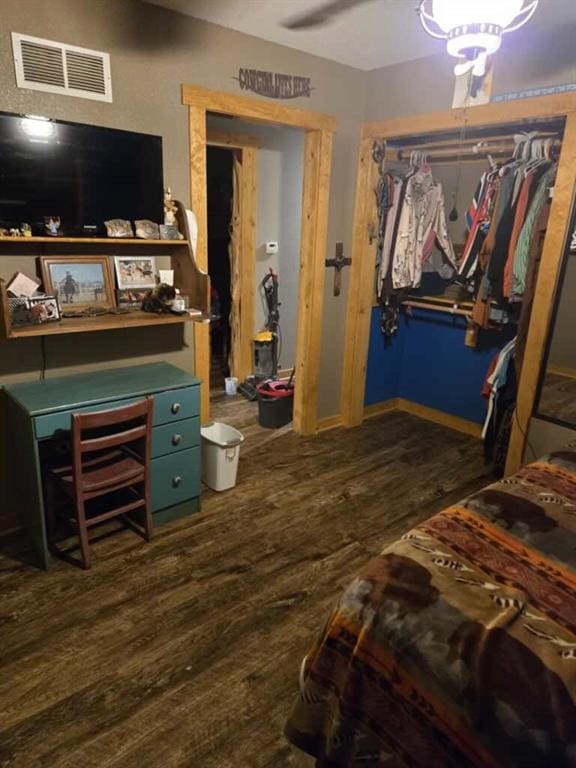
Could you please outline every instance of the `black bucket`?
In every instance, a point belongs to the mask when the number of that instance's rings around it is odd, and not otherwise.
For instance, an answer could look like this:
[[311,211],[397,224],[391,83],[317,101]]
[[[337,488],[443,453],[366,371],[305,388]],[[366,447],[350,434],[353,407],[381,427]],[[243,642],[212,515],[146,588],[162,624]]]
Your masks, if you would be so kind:
[[267,428],[278,428],[287,425],[292,421],[293,415],[293,410],[294,388],[280,382],[267,382],[257,387],[258,395],[258,421],[261,426]]

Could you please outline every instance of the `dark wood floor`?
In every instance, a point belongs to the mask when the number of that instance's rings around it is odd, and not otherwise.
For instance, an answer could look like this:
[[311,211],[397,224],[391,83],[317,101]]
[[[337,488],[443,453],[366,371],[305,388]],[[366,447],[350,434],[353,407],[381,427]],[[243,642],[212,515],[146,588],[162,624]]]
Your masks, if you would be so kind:
[[281,730],[297,690],[298,665],[341,589],[365,560],[417,521],[485,484],[481,445],[475,439],[398,412],[372,419],[355,430],[336,429],[314,438],[299,438],[290,431],[268,432],[254,426],[254,405],[223,399],[215,415],[246,430],[237,488],[224,494],[204,493],[201,514],[160,528],[148,546],[127,529],[94,543],[94,569],[86,573],[60,561],[47,573],[33,571],[6,553],[0,559],[0,765],[12,768],[274,768],[309,766],[310,762],[286,744]]

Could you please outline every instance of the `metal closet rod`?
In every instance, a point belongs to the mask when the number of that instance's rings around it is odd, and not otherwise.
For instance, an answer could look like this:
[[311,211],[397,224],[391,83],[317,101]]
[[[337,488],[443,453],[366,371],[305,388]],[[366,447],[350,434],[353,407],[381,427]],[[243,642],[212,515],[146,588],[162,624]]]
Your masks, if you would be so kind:
[[[497,134],[486,136],[466,137],[461,140],[457,137],[452,139],[440,140],[431,139],[430,141],[414,144],[403,144],[392,139],[387,142],[387,149],[398,151],[412,151],[416,150],[431,151],[438,149],[453,147],[457,149],[462,146],[473,146],[477,145],[481,142],[488,142],[501,143],[509,141],[513,143],[516,136],[522,134],[522,131],[517,131],[513,133],[501,134]],[[556,131],[539,131],[534,134],[533,138],[555,138],[560,139],[560,134]]]
[[[477,143],[457,148],[447,147],[420,151],[424,151],[428,162],[432,163],[439,162],[447,163],[460,161],[465,162],[472,162],[485,161],[489,155],[497,158],[510,157],[516,147],[515,143],[492,145],[484,145],[477,148]],[[385,159],[390,162],[398,162],[405,163],[410,161],[410,156],[413,149],[405,149],[388,148],[385,154]],[[557,150],[561,145],[561,141],[554,141],[553,148]]]

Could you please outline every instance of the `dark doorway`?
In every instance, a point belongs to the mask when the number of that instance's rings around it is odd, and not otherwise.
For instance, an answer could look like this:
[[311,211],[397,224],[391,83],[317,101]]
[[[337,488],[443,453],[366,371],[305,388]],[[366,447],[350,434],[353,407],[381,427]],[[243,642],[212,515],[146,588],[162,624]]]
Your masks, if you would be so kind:
[[229,358],[231,337],[230,316],[231,307],[230,262],[230,228],[233,206],[233,150],[208,146],[207,151],[207,194],[208,216],[208,269],[211,281],[211,313],[212,317],[210,335],[211,357],[211,389],[222,389],[224,385],[224,378],[230,375]]

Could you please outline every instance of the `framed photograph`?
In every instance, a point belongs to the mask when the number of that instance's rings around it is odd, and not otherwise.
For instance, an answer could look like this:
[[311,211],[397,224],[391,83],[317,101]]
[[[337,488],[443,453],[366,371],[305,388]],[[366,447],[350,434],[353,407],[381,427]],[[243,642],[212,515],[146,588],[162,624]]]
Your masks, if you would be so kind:
[[108,258],[104,256],[70,256],[66,257],[40,257],[41,270],[45,293],[56,295],[63,315],[68,311],[94,307],[105,309],[115,306],[115,301],[112,275]]
[[60,321],[61,315],[56,296],[41,296],[43,297],[25,298],[8,298],[8,306],[12,325],[15,327],[40,324],[49,322]]
[[28,300],[31,315],[35,323],[53,322],[61,320],[61,315],[57,297],[55,296],[45,296],[41,297],[33,297]]
[[156,272],[155,257],[137,256],[115,256],[114,258],[118,289],[122,290],[129,289],[150,289],[155,287],[156,283]]

